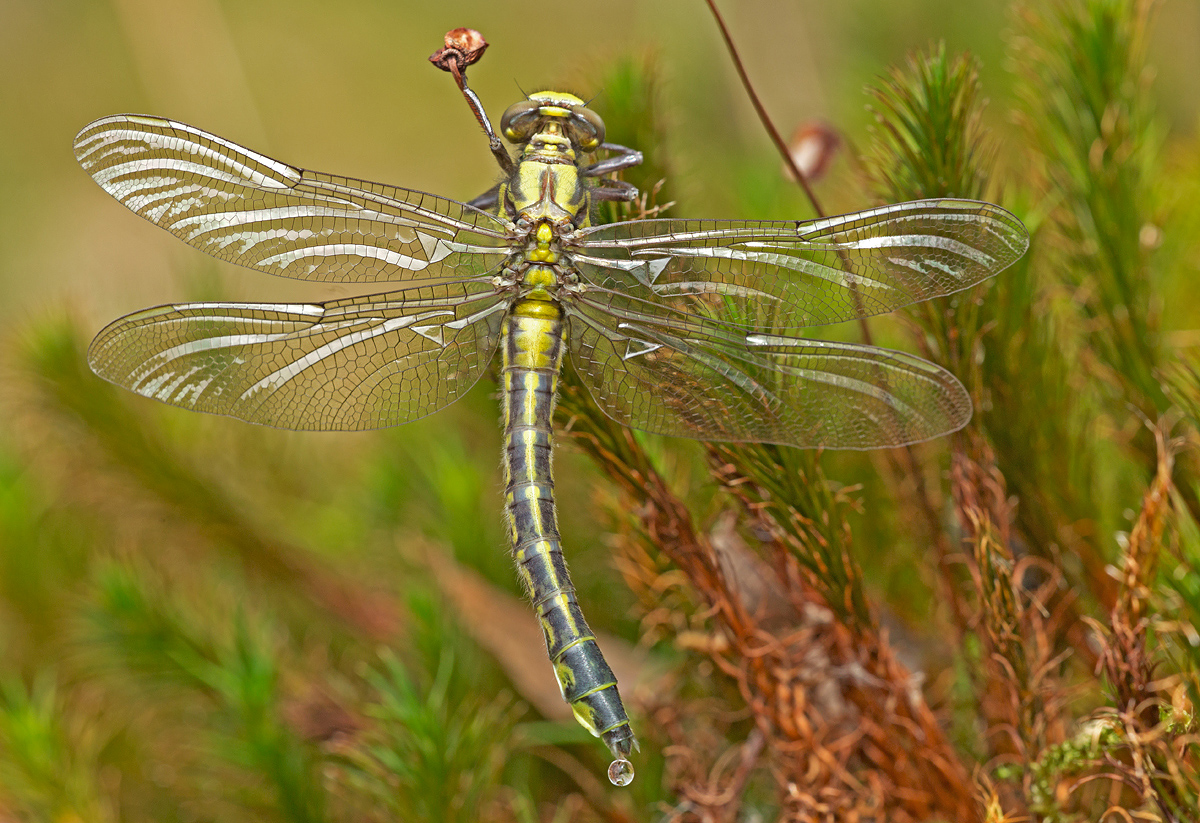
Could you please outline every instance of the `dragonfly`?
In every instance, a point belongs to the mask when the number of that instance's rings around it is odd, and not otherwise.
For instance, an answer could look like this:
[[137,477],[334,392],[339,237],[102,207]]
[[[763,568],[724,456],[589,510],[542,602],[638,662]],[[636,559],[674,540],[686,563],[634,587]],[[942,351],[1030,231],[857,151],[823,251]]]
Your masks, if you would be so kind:
[[99,332],[87,354],[96,374],[138,394],[184,408],[281,428],[313,431],[378,429],[424,418],[462,397],[498,359],[503,419],[504,505],[513,560],[540,622],[555,675],[575,716],[613,754],[608,777],[619,786],[633,780],[632,753],[639,748],[613,674],[580,608],[566,565],[556,518],[551,460],[553,412],[565,356],[600,410],[620,424],[659,435],[834,449],[894,447],[938,437],[965,426],[972,412],[968,393],[948,370],[905,352],[796,336],[801,329],[871,316],[968,288],[1014,263],[1027,249],[1028,235],[1018,218],[992,203],[948,198],[901,203],[808,222],[653,218],[596,225],[597,202],[635,199],[637,189],[606,174],[641,162],[638,152],[605,142],[604,121],[577,96],[551,91],[530,94],[503,113],[500,132],[515,146],[502,183],[470,204],[398,187],[300,169],[183,123],[153,116],[113,115],[86,125],[73,142],[76,158],[102,188],[134,212],[218,259],[287,278],[345,284],[401,283],[395,290],[311,304],[208,302],[159,306],[122,317]]

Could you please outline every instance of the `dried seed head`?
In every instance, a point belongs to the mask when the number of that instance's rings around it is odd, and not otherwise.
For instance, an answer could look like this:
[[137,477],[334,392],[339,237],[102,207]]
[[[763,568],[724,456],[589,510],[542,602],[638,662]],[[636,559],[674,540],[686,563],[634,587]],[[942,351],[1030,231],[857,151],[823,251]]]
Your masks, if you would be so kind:
[[447,32],[444,38],[444,46],[428,58],[432,63],[445,71],[460,73],[480,59],[488,45],[481,33],[473,29],[465,28],[457,28]]

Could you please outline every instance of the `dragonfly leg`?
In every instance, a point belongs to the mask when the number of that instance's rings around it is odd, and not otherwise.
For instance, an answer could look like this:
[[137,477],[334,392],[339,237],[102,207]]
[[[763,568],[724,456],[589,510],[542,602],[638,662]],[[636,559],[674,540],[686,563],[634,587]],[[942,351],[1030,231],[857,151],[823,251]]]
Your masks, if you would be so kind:
[[499,192],[502,184],[497,182],[493,187],[469,201],[466,204],[485,211],[494,212],[495,209],[499,202]]
[[602,143],[598,150],[606,150],[614,153],[614,155],[584,168],[580,172],[582,176],[589,177],[599,176],[639,165],[643,162],[643,155],[640,151],[614,143]]
[[[614,155],[584,168],[580,170],[580,177],[597,177],[635,166],[643,163],[643,156],[640,151],[614,143],[604,143],[598,148],[615,153]],[[639,191],[636,186],[621,180],[606,180],[590,187],[589,192],[593,201],[608,202],[633,202],[639,197]]]
[[639,191],[637,187],[624,181],[612,180],[589,188],[589,193],[593,201],[608,202],[612,201],[619,202],[634,202],[639,196]]

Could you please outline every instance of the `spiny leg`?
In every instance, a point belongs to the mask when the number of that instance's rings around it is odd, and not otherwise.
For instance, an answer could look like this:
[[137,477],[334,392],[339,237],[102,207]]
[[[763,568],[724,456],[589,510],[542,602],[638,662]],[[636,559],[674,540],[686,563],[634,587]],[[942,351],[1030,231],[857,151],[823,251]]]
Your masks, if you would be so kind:
[[641,164],[644,159],[642,152],[619,144],[605,142],[599,146],[597,150],[605,150],[613,153],[613,156],[609,157],[583,168],[580,172],[581,176],[592,177],[623,170]]

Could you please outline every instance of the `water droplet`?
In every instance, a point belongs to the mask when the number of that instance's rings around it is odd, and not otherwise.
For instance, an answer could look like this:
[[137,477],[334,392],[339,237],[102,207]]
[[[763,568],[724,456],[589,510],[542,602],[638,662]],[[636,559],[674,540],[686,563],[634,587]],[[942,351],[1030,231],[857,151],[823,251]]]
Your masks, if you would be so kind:
[[633,781],[635,774],[634,769],[631,762],[623,758],[612,761],[608,769],[608,776],[611,783],[616,786],[621,787],[627,786]]

